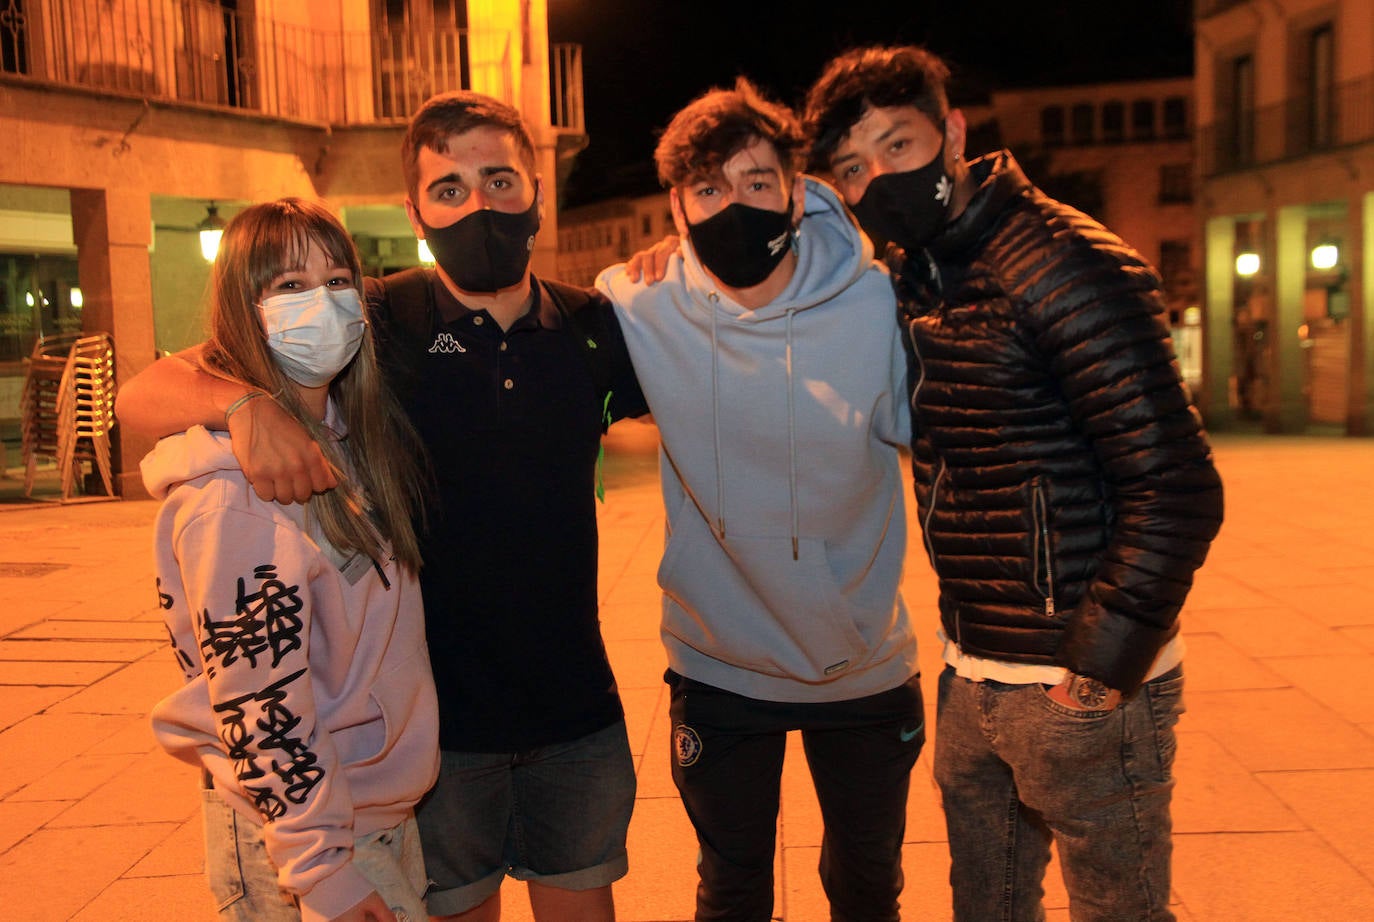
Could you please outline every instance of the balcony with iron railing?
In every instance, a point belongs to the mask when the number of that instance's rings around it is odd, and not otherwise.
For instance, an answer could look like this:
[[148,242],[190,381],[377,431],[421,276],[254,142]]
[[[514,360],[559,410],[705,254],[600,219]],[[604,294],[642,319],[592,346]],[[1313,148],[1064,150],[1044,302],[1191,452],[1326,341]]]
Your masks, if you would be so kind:
[[[474,68],[484,69],[483,91],[510,100],[515,96],[507,82],[509,43],[504,35],[482,42],[482,54],[474,56],[470,30],[450,27],[397,28],[381,23],[369,32],[339,32],[272,20],[203,0],[70,0],[64,3],[25,4],[19,0],[0,0],[0,75],[52,85],[66,85],[172,103],[217,107],[302,122],[353,125],[406,120],[432,93],[472,88]],[[579,134],[584,128],[580,45],[550,45],[550,125],[562,131]]]
[[1216,122],[1201,128],[1199,149],[1202,175],[1211,176],[1287,161],[1322,152],[1374,141],[1374,75],[1334,86],[1329,93],[1314,97],[1306,95],[1255,109],[1219,112]]

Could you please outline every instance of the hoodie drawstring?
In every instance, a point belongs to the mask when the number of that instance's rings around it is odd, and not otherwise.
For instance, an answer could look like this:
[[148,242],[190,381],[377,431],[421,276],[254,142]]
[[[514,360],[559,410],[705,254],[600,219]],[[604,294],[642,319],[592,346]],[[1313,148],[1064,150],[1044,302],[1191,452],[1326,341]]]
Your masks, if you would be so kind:
[[786,361],[789,461],[789,491],[791,518],[791,538],[794,562],[799,559],[799,513],[797,496],[796,443],[795,408],[793,385],[793,321],[795,310],[789,309],[786,313]]
[[716,501],[718,538],[724,539],[725,535],[724,507],[723,464],[721,449],[718,386],[718,372],[719,366],[717,324],[717,308],[715,303],[718,299],[714,292],[711,295],[712,304],[711,317],[711,341],[712,369],[711,373],[714,451],[716,470]]

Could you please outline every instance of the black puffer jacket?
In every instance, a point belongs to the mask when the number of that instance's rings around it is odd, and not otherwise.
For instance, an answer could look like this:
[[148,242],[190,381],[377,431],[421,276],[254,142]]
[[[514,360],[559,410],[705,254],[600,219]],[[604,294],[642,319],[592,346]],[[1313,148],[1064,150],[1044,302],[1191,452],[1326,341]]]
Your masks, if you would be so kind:
[[1222,519],[1222,488],[1201,423],[1180,378],[1163,315],[1158,276],[1133,250],[1090,218],[1045,196],[1028,182],[1008,152],[969,165],[980,185],[970,204],[926,251],[904,261],[898,251],[891,256],[912,355],[915,490],[928,553],[939,580],[942,626],[966,654],[1005,661],[1061,665],[1131,694],[1139,687],[1160,648],[1177,632],[1177,615]]

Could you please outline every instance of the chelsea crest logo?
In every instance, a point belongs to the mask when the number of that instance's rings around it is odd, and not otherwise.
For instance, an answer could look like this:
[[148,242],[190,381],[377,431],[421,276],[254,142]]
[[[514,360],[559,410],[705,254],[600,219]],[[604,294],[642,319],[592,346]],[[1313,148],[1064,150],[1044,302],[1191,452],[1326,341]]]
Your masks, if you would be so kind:
[[684,724],[678,724],[674,731],[673,742],[675,755],[679,766],[686,767],[696,763],[702,751],[702,743],[696,731]]

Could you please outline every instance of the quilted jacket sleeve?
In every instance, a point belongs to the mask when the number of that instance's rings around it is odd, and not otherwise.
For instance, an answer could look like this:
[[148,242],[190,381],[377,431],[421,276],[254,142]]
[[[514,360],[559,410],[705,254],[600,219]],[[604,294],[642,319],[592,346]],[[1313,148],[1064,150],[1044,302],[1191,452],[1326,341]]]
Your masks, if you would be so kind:
[[1056,660],[1071,671],[1095,677],[1128,694],[1137,690],[1161,646],[1175,634],[1178,613],[1223,518],[1222,486],[1202,424],[1179,373],[1165,321],[1157,274],[1116,237],[1084,215],[1037,195],[1029,200],[1042,211],[1022,213],[1028,235],[1040,245],[1026,247],[1027,258],[1011,261],[1010,291],[1025,308],[1024,319],[1038,349],[1047,359],[1077,428],[1089,440],[1104,475],[1110,534],[1105,554],[1067,626]]

